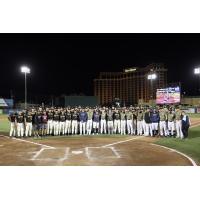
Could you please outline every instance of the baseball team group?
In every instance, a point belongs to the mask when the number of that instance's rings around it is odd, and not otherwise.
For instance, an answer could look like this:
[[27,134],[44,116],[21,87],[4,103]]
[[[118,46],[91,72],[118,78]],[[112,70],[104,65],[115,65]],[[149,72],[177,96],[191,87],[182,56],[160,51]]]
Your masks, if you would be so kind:
[[10,122],[10,137],[39,137],[65,135],[67,136],[72,135],[96,135],[100,134],[109,135],[111,134],[147,136],[158,137],[175,137],[183,139],[188,137],[188,129],[191,124],[188,115],[178,107],[157,106],[153,107],[136,107],[132,106],[126,107],[83,107],[79,106],[77,107],[43,107],[31,108],[22,111],[10,113],[8,118]]

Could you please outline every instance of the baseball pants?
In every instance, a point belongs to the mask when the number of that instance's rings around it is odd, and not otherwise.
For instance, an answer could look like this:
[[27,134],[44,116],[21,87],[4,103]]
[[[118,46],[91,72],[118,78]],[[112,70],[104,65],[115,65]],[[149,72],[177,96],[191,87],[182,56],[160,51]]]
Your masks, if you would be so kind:
[[23,137],[24,135],[24,124],[22,123],[17,123],[17,133],[18,137]]
[[119,134],[120,132],[120,120],[114,120],[114,133],[117,133],[117,130]]
[[71,125],[71,120],[66,120],[65,125],[65,134],[69,134],[70,133]]
[[[94,122],[93,120],[93,127],[95,130],[95,132],[97,128],[99,131],[99,122]],[[98,136],[98,131],[97,134]],[[94,133],[93,132],[93,134],[94,134]]]
[[59,133],[60,135],[62,131],[62,134],[65,134],[65,122],[59,122]]
[[176,120],[176,126],[177,138],[181,138],[182,140],[184,138],[182,130],[182,121],[180,120]]
[[101,130],[100,128],[101,135],[103,132],[106,133],[106,120],[104,119],[102,119],[100,123]]
[[85,136],[86,128],[86,122],[80,122],[80,135],[84,134]]
[[108,134],[112,134],[113,132],[113,121],[109,121],[107,122],[108,130]]
[[127,120],[127,126],[128,134],[133,134],[133,121],[131,120]]
[[54,135],[59,135],[59,122],[58,121],[54,121],[53,123],[54,131]]
[[47,125],[47,132],[48,136],[50,134],[52,134],[53,128],[53,120],[48,120]]
[[143,133],[143,121],[137,121],[137,133],[138,135],[142,135]]
[[126,121],[125,120],[121,120],[121,135],[126,135]]
[[32,124],[31,122],[27,122],[26,124],[26,128],[25,133],[26,137],[33,135],[32,134],[32,127],[33,129]]
[[10,125],[10,131],[9,135],[10,137],[14,136],[15,138],[16,133],[15,122],[11,122]]
[[160,131],[160,135],[162,136],[164,136],[162,135],[167,136],[167,130],[166,121],[160,121],[160,127],[159,125]]
[[168,125],[168,130],[171,134],[172,136],[174,134],[175,126],[175,125],[174,121],[170,122],[169,120]]
[[144,127],[145,127],[144,131],[144,135],[147,136],[153,136],[152,131],[152,124],[150,123],[145,123],[144,121]]
[[72,131],[71,129],[72,134],[77,134],[78,128],[78,124],[77,120],[72,120]]
[[90,135],[91,135],[92,127],[92,119],[91,119],[87,121],[86,130],[87,128],[87,134]]
[[133,120],[133,134],[135,135],[136,134],[137,122],[136,120]]

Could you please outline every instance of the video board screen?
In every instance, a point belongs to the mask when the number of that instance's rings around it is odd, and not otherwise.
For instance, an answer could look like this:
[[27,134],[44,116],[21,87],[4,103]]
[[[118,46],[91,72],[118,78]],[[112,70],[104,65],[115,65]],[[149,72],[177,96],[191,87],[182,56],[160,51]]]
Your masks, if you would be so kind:
[[180,87],[178,86],[176,87],[170,87],[161,89],[157,89],[156,96],[156,104],[173,104],[180,103]]

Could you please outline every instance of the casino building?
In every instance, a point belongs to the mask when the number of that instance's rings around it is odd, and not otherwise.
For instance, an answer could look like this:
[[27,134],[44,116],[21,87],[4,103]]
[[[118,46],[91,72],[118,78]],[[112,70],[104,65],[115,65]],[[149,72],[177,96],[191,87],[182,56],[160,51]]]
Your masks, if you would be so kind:
[[130,104],[134,105],[135,104],[148,102],[156,98],[156,88],[163,88],[167,86],[167,69],[164,64],[160,63],[152,63],[143,68],[139,67],[133,67],[125,69],[123,72],[101,72],[98,77],[94,79],[94,96],[97,97],[100,104],[109,104],[113,102],[115,98],[120,99],[123,104]]

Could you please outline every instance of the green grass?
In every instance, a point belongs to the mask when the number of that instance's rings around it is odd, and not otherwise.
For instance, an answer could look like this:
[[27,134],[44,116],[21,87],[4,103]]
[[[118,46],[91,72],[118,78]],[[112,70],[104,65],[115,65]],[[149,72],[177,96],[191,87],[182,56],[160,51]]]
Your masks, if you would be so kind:
[[160,139],[155,143],[157,144],[165,146],[171,148],[175,149],[191,157],[196,161],[199,166],[200,164],[200,126],[194,128],[191,128],[189,131],[189,135],[188,139],[183,139],[185,140],[170,138],[164,138]]
[[0,131],[3,132],[9,132],[9,126],[10,128],[9,122],[7,117],[9,116],[5,115],[0,115]]
[[194,118],[200,118],[200,113],[196,113],[192,114],[188,114],[189,117]]

